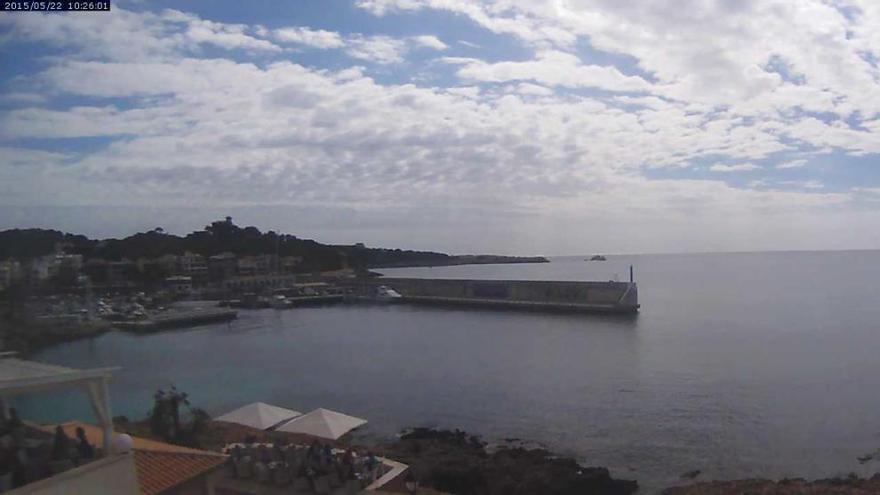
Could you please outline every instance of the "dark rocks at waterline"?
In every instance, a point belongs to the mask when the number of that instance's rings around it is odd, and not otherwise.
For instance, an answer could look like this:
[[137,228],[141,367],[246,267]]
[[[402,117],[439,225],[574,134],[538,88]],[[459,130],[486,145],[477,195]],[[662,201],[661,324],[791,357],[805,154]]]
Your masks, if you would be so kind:
[[880,474],[876,474],[869,479],[861,478],[854,474],[848,476],[811,481],[800,479],[785,479],[777,481],[762,479],[752,479],[696,483],[686,486],[669,488],[663,491],[662,495],[740,495],[745,494],[778,495],[804,495],[808,494],[823,495],[873,495],[880,494]]
[[418,428],[400,437],[399,441],[386,447],[385,454],[410,465],[413,472],[423,486],[429,486],[435,489],[460,495],[529,495],[533,494],[560,495],[589,495],[593,494],[628,495],[637,491],[638,485],[635,481],[613,479],[606,468],[581,466],[575,460],[556,456],[544,449],[501,448],[491,454],[486,448],[486,444],[477,437],[458,430],[452,431]]

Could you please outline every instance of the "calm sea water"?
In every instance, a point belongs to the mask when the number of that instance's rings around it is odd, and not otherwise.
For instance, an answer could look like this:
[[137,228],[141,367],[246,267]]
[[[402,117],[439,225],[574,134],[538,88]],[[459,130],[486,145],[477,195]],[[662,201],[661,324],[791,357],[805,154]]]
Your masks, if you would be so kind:
[[[496,265],[380,270],[390,276],[505,279],[585,280],[626,279],[629,265],[634,264],[643,310],[634,318],[395,306],[341,306],[306,309],[243,311],[236,322],[144,336],[117,333],[49,348],[33,358],[47,362],[80,367],[123,366],[111,389],[114,413],[139,418],[147,413],[153,390],[173,384],[190,393],[193,404],[216,414],[257,399],[305,411],[320,405],[370,419],[361,436],[386,437],[407,426],[459,427],[493,440],[513,437],[533,441],[591,464],[608,466],[616,476],[639,479],[648,492],[680,482],[680,473],[700,469],[704,478],[819,476],[880,471],[880,463],[859,464],[856,458],[880,447],[880,251],[610,256],[607,262],[584,262],[582,256],[533,265]],[[20,404],[30,417],[45,420],[92,417],[79,393],[61,396],[33,397]]]

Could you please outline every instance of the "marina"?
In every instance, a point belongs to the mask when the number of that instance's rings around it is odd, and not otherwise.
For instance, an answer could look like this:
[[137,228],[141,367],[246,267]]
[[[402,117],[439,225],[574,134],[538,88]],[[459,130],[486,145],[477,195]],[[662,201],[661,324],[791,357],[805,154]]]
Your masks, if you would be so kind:
[[[612,280],[637,265],[640,310],[636,318],[621,318],[603,313],[539,312],[415,304],[340,304],[279,310],[239,310],[238,319],[172,332],[109,332],[97,337],[48,347],[32,355],[35,360],[72,367],[123,366],[110,384],[115,414],[142,418],[156,389],[174,384],[213,416],[257,400],[304,411],[324,407],[371,420],[354,435],[363,441],[390,438],[406,427],[433,426],[477,432],[495,445],[507,438],[521,438],[593,465],[607,466],[617,477],[636,479],[648,495],[681,482],[679,474],[700,469],[706,479],[821,477],[853,471],[862,476],[873,474],[877,463],[856,460],[876,450],[878,396],[869,392],[880,369],[876,357],[878,312],[880,253],[874,252],[611,256],[604,263],[586,263],[581,256],[537,264],[385,269],[375,284],[386,285],[393,279],[513,280],[554,281]],[[48,422],[90,415],[86,401],[65,403],[35,397],[18,405],[23,415]]]

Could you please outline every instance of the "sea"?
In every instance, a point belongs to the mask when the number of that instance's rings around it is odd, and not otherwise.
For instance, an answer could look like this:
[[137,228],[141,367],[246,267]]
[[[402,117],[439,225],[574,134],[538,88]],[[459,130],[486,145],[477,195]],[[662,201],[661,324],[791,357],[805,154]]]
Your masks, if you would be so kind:
[[[586,261],[587,256],[553,258],[550,263],[382,269],[383,275],[401,277],[544,280],[627,280],[633,266],[642,310],[633,317],[391,305],[341,305],[283,310],[242,310],[236,321],[146,335],[111,332],[100,337],[56,345],[31,356],[34,360],[76,367],[120,366],[110,388],[113,414],[138,419],[147,415],[154,391],[174,386],[188,393],[190,403],[215,415],[257,400],[303,411],[324,407],[369,419],[354,441],[379,442],[408,427],[459,428],[481,436],[492,445],[538,445],[592,466],[607,466],[615,477],[639,480],[643,494],[690,482],[681,474],[699,470],[696,480],[801,477],[812,478],[880,472],[880,461],[864,460],[880,448],[880,251],[836,251],[608,256],[606,261]],[[43,421],[93,418],[84,392],[73,392],[16,398],[23,416]]]

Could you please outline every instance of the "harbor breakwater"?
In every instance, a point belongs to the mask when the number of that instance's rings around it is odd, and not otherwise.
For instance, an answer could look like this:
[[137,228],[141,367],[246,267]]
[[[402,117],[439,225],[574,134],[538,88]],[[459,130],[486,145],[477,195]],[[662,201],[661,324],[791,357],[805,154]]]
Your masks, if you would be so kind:
[[382,277],[367,282],[371,287],[387,286],[400,293],[404,302],[427,304],[480,306],[540,310],[625,313],[636,313],[639,308],[637,284],[633,282],[613,282],[501,280],[439,279],[415,278],[386,278]]

